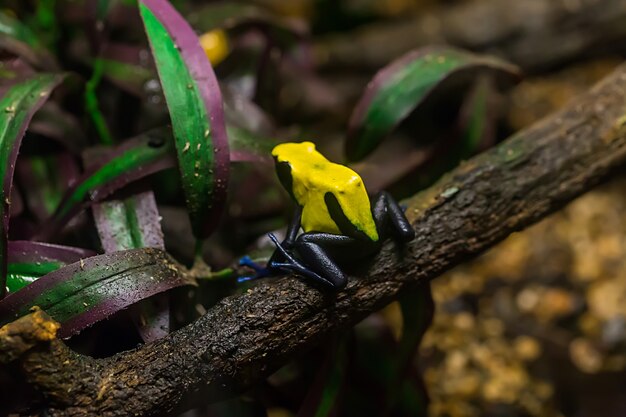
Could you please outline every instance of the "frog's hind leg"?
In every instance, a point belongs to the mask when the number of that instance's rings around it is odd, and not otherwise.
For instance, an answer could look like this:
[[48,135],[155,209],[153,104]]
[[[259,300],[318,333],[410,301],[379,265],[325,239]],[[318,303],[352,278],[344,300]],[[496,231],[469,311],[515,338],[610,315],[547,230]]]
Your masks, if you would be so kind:
[[[306,266],[290,254],[277,240],[272,234],[268,234],[277,247],[276,252],[280,253],[282,261],[276,261],[277,256],[273,256],[268,265],[269,268],[281,270],[287,272],[294,272],[307,278],[309,278],[327,288],[339,290],[345,286],[346,279],[341,270],[330,259],[319,246],[314,246],[318,249],[308,247],[306,243],[302,246],[299,238],[296,242],[296,250],[306,263],[308,259],[315,264],[314,268]],[[319,268],[317,267],[320,262],[327,266],[326,268]]]
[[347,277],[334,260],[338,258],[345,260],[350,258],[347,254],[357,252],[360,256],[374,251],[376,247],[369,242],[342,235],[314,232],[309,232],[299,236],[295,243],[294,248],[299,256],[309,269],[327,281],[330,282],[334,290],[339,290],[345,287],[347,283]]
[[[384,235],[392,234],[399,242],[405,243],[413,240],[415,236],[415,232],[411,225],[408,221],[400,205],[386,191],[381,191],[376,198],[372,210],[375,222],[380,233]],[[382,239],[387,236],[383,236]]]

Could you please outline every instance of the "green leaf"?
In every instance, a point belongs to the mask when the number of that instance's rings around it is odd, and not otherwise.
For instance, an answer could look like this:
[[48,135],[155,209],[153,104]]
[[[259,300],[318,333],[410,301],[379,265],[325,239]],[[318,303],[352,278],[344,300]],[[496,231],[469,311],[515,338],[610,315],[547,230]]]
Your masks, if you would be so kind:
[[220,90],[211,66],[195,34],[189,25],[166,0],[143,0],[140,4],[140,10],[170,113],[177,151],[183,189],[185,194],[193,232],[198,239],[206,238],[216,227],[225,203],[230,160],[229,151]]
[[163,236],[160,225],[159,216],[154,196],[150,190],[122,200],[107,201],[93,206],[94,217],[103,248],[107,252],[146,247],[155,247],[164,249]]
[[7,281],[6,285],[9,293],[14,292],[30,284],[40,277],[46,274],[55,271],[65,264],[58,262],[38,262],[36,263],[9,263],[8,268]]
[[497,120],[495,116],[497,112],[490,97],[494,92],[493,79],[489,76],[485,75],[478,79],[467,97],[460,112],[460,126],[463,136],[461,147],[459,150],[460,158],[467,158],[475,153],[493,143],[495,139],[495,133]]
[[40,277],[56,270],[61,267],[95,255],[92,251],[84,249],[32,241],[10,241],[8,252],[8,272],[7,287],[9,292],[14,292],[33,282]]
[[7,251],[8,230],[10,210],[10,200],[14,170],[21,141],[28,125],[34,114],[43,104],[48,97],[52,89],[60,83],[64,76],[57,74],[42,74],[33,78],[9,85],[0,86],[0,177],[3,181],[3,186],[0,192],[0,210],[2,214],[2,221],[0,225],[0,299],[4,295],[7,269],[6,255]]
[[81,209],[85,207],[84,202],[89,198],[90,202],[100,201],[119,189],[132,182],[151,174],[175,166],[175,161],[173,157],[173,147],[170,130],[165,128],[147,132],[125,142],[121,145],[110,150],[101,162],[84,174],[66,194],[56,211],[52,221],[39,236],[42,240],[46,240],[59,226],[64,224]]
[[271,156],[271,151],[279,142],[269,138],[261,137],[245,129],[232,125],[227,126],[230,148],[230,157],[232,162],[252,162],[269,164],[273,164],[273,160]]
[[[165,249],[158,210],[153,191],[147,191],[132,196],[123,200],[113,200],[94,205],[92,209],[96,225],[102,246],[107,253],[130,249],[149,247]],[[130,314],[143,339],[147,343],[163,337],[169,333],[169,299],[167,294],[158,294],[140,302],[131,309]]]
[[320,368],[310,389],[298,413],[297,417],[328,417],[332,415],[335,410],[336,404],[346,377],[349,349],[349,337],[344,337],[327,350],[325,361]]
[[133,94],[140,95],[144,94],[144,87],[147,82],[155,77],[155,73],[147,68],[131,63],[109,58],[101,58],[103,76],[121,88]]
[[353,112],[349,125],[346,146],[346,156],[353,161],[360,160],[373,151],[396,127],[402,121],[421,106],[439,90],[447,87],[457,89],[463,94],[466,87],[471,84],[478,74],[491,73],[498,75],[502,85],[511,84],[519,79],[519,71],[515,66],[495,58],[465,52],[447,47],[432,47],[412,51],[392,63],[380,71],[370,83]]
[[63,338],[68,337],[124,308],[153,295],[183,285],[194,285],[195,281],[187,274],[185,270],[161,250],[150,248],[116,252],[92,257],[61,268],[42,277],[18,291],[10,294],[0,301],[0,326],[27,314],[32,306],[39,306],[62,325],[58,335]]
[[[403,324],[402,334],[394,360],[394,369],[391,381],[387,387],[387,393],[386,397],[388,410],[392,409],[400,399],[404,385],[414,365],[414,361],[418,353],[420,343],[432,320],[434,312],[434,305],[431,292],[430,284],[426,283],[404,294],[399,300],[402,314]],[[420,415],[427,415],[427,403],[425,395],[421,404]]]
[[50,70],[54,70],[57,66],[54,58],[45,48],[41,43],[36,35],[32,32],[28,26],[11,16],[3,12],[0,12],[0,49],[5,49],[25,59],[30,63],[42,68]]
[[54,214],[71,182],[76,180],[79,175],[79,166],[73,157],[66,153],[41,156],[22,157],[17,165],[16,172],[17,181],[22,190],[29,190],[24,193],[24,198],[29,210],[39,222],[46,221]]
[[0,12],[0,35],[7,36],[24,43],[35,49],[38,49],[42,47],[36,35],[27,26],[8,14]]

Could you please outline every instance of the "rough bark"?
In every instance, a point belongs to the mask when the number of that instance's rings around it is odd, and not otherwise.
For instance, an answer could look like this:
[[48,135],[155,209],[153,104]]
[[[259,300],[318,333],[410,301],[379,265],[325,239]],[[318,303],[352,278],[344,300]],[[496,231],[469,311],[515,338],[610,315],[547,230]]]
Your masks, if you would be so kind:
[[622,0],[526,0],[522,1],[498,0],[468,1],[458,5],[438,8],[429,13],[387,23],[379,23],[359,29],[355,32],[329,37],[316,43],[318,64],[323,66],[378,69],[409,50],[422,46],[443,43],[501,56],[522,67],[525,71],[530,72],[552,67],[571,60],[595,54],[622,53],[626,50],[626,2]]
[[[607,177],[626,161],[626,64],[566,108],[516,135],[489,151],[463,164],[432,187],[409,200],[408,216],[417,233],[417,238],[401,250],[389,241],[376,258],[353,273],[346,289],[335,295],[325,294],[293,277],[269,280],[242,294],[225,299],[195,322],[159,341],[107,359],[97,360],[75,354],[58,340],[45,341],[24,353],[22,348],[18,361],[27,380],[45,394],[50,415],[83,415],[114,416],[171,414],[201,402],[220,400],[249,387],[299,353],[318,343],[331,333],[347,328],[396,298],[404,291],[438,275],[495,244],[510,234],[544,217]],[[4,351],[0,358],[9,358]]]

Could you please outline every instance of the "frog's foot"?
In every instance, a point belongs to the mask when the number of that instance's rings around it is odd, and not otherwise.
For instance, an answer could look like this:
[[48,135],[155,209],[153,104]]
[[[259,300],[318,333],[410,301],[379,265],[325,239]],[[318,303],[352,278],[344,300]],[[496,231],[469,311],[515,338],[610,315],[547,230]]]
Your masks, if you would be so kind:
[[253,261],[250,257],[246,255],[239,260],[239,265],[248,267],[254,270],[256,274],[249,276],[243,276],[238,278],[237,281],[240,283],[261,278],[267,277],[272,275],[270,268],[266,267],[263,267],[257,263]]
[[[268,235],[275,245],[277,249],[276,251],[282,256],[278,257],[274,254],[270,259],[266,266],[264,267],[255,262],[248,256],[242,257],[239,261],[239,265],[248,267],[254,270],[255,274],[251,276],[243,276],[238,278],[238,282],[240,283],[267,277],[279,275],[282,273],[289,272],[289,270],[285,271],[291,265],[299,264],[278,241],[274,234],[270,233]],[[280,257],[281,263],[275,260]],[[284,262],[281,260],[285,259],[287,260]]]
[[239,266],[244,266],[248,267],[252,269],[256,272],[260,272],[266,269],[259,264],[253,261],[250,257],[250,256],[246,255],[239,260]]

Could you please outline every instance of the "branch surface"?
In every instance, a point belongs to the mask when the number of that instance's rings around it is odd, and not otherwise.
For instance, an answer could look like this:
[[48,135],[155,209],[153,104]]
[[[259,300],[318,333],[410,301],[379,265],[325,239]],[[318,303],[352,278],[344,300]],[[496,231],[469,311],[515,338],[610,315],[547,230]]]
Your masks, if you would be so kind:
[[[218,401],[248,388],[298,354],[320,342],[331,333],[346,329],[398,297],[401,292],[433,278],[501,241],[508,235],[548,215],[607,177],[626,161],[626,68],[625,64],[594,88],[561,111],[520,132],[496,147],[470,160],[409,201],[408,216],[418,237],[402,250],[389,241],[376,258],[353,273],[346,289],[335,295],[324,294],[293,277],[268,280],[240,295],[226,298],[195,322],[159,341],[106,359],[96,360],[73,353],[60,340],[43,341],[35,348],[20,353],[18,361],[23,377],[46,396],[48,414],[62,416],[126,416],[166,415],[183,410],[201,402]],[[0,358],[9,358],[8,352],[0,352]]]

